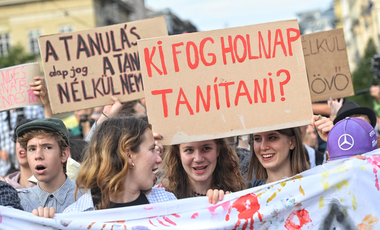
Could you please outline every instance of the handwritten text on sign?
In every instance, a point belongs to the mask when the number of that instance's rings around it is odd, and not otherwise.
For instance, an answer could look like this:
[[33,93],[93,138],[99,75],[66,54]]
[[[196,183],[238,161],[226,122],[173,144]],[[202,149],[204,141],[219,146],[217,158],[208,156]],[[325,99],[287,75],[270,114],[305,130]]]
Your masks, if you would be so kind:
[[28,83],[35,81],[33,78],[40,75],[40,69],[38,63],[27,64],[21,65],[0,69],[0,93],[1,97],[0,102],[0,111],[31,105],[40,105],[41,103],[37,96],[35,96]]
[[[141,64],[145,87],[149,119],[156,131],[163,134],[166,144],[192,141],[260,131],[263,127],[278,128],[299,122],[304,122],[310,117],[310,97],[304,97],[300,98],[296,92],[305,95],[309,94],[300,38],[297,22],[294,20],[221,30],[161,38],[143,40],[139,41],[139,48]],[[285,114],[278,119],[277,114]],[[167,124],[172,124],[170,131]]]
[[110,95],[118,97],[122,102],[137,99],[144,97],[144,86],[142,80],[140,68],[139,55],[137,48],[137,40],[143,38],[149,38],[157,36],[167,36],[167,30],[164,17],[156,18],[116,25],[89,30],[55,35],[45,36],[39,38],[40,45],[43,62],[51,99],[53,112],[57,113],[79,109],[111,104]]
[[319,101],[328,100],[330,97],[334,99],[355,95],[354,94],[353,86],[348,61],[345,42],[344,38],[343,29],[338,29],[334,30],[328,31],[305,35],[302,36],[302,42],[306,66],[308,75],[310,90],[312,101]]

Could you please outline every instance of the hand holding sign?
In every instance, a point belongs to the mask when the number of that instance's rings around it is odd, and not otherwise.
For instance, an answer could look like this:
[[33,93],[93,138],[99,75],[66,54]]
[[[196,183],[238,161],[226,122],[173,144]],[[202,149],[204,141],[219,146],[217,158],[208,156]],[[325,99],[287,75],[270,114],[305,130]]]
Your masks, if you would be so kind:
[[44,78],[37,76],[38,77],[34,77],[34,82],[29,83],[30,86],[33,91],[33,94],[37,96],[40,100],[42,103],[44,110],[44,117],[47,118],[52,118],[54,117],[52,113],[50,102],[48,95],[48,92],[47,87],[46,87]]
[[29,83],[30,86],[33,91],[33,94],[39,97],[43,105],[45,106],[50,104],[49,97],[48,99],[47,87],[46,87],[44,78],[37,76],[38,77],[34,77],[34,82]]
[[106,119],[113,117],[115,117],[121,110],[123,106],[118,98],[111,96],[111,101],[112,99],[113,103],[114,104],[105,106],[101,115],[97,121],[96,124],[99,125]]
[[323,141],[327,142],[328,135],[330,131],[334,125],[332,121],[328,118],[320,116],[313,115],[310,121],[312,127],[316,129],[317,129],[319,135]]

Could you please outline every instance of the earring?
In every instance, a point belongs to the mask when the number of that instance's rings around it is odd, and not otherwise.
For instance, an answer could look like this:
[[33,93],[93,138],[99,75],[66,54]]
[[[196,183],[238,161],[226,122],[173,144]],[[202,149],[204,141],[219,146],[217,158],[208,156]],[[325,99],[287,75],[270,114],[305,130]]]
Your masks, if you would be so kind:
[[132,170],[135,166],[134,163],[132,163]]

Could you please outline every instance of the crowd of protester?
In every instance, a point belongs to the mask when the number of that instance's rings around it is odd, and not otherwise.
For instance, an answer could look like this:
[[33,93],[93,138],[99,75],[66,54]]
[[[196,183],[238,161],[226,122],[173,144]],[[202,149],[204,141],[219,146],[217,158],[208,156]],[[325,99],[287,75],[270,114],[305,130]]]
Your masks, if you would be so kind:
[[[328,107],[328,116],[312,115],[310,125],[256,133],[243,137],[234,137],[185,143],[164,147],[159,142],[161,135],[153,132],[147,118],[144,101],[136,100],[122,104],[117,98],[112,97],[113,105],[75,111],[73,115],[62,120],[53,117],[45,83],[43,78],[37,76],[30,87],[42,102],[42,106],[30,106],[0,113],[0,148],[0,175],[5,178],[0,183],[0,205],[12,207],[44,217],[54,217],[54,213],[88,211],[153,203],[193,197],[208,196],[211,204],[223,199],[224,194],[263,185],[294,176],[308,169],[324,164],[328,161],[353,157],[365,160],[363,154],[378,148],[378,117],[374,110],[360,106],[351,101],[331,100],[324,104],[319,104],[317,108]],[[358,140],[353,148],[344,149],[337,146],[343,134],[348,134]],[[370,91],[375,103],[380,103],[380,86],[373,86]],[[317,136],[326,143],[327,149],[319,149]]]

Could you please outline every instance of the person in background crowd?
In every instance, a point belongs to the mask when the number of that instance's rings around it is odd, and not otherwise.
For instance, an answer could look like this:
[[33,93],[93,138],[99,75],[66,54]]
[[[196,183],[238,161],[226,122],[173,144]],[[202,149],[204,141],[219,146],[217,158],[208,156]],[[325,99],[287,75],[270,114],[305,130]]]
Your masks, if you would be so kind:
[[336,117],[333,121],[334,125],[335,124],[341,120],[345,119],[347,117],[355,118],[360,118],[368,122],[373,127],[375,127],[377,122],[376,116],[375,112],[371,109],[366,107],[360,107],[359,105],[352,101],[347,101],[349,102],[344,103],[337,113]]
[[[17,136],[15,132],[12,139],[15,143],[16,152],[14,153],[16,154],[18,163],[20,167],[20,170],[10,174],[5,177],[5,181],[11,185],[16,189],[21,189],[35,186],[35,184],[28,181],[29,178],[33,176],[31,169],[30,169],[26,154],[26,150],[22,148],[19,142],[17,142]],[[18,122],[15,127],[16,131],[20,125],[22,125],[27,123],[33,120],[25,119],[23,120]]]
[[239,160],[234,150],[228,144],[225,139],[217,139],[213,140],[201,141],[169,146],[167,150],[163,162],[163,167],[165,174],[161,181],[162,185],[169,191],[174,193],[178,199],[208,195],[210,189],[217,193],[220,190],[236,192],[246,188],[246,184],[239,170]]
[[[32,121],[22,125],[17,128],[16,133],[21,147],[25,149],[29,165],[33,174],[38,180],[37,186],[17,191],[22,202],[21,203],[25,211],[32,212],[36,215],[43,216],[49,216],[54,215],[55,210],[60,213],[67,207],[74,202],[75,182],[70,180],[65,173],[66,169],[66,162],[70,154],[69,143],[69,135],[65,125],[60,119],[54,118],[45,118]],[[53,213],[46,213],[49,209]]]
[[303,139],[303,142],[307,145],[315,149],[319,148],[318,147],[317,135],[315,129],[313,129],[311,125],[307,125],[303,127],[305,128],[305,133],[304,134],[301,126],[301,130]]
[[88,144],[86,141],[81,138],[77,136],[78,137],[70,137],[70,156],[67,161],[66,172],[67,175],[71,180],[76,181],[81,165],[81,163],[83,160],[84,151]]
[[85,191],[86,193],[73,204],[66,209],[65,212],[77,212],[129,206],[175,200],[177,198],[171,193],[166,191],[162,188],[152,188],[156,176],[154,172],[158,167],[162,160],[159,155],[159,151],[155,144],[151,126],[143,120],[132,117],[118,117],[116,118],[110,118],[102,122],[93,135],[86,151],[85,157],[77,179],[77,191]]
[[[241,141],[241,136],[236,136],[238,137],[230,137],[226,138],[226,140],[232,149],[233,147],[239,159],[239,170],[242,176],[245,180],[247,179],[249,162],[250,156],[250,150],[244,147],[238,147],[241,146],[245,146],[245,142],[244,145],[240,145]],[[244,135],[249,138],[246,139],[252,138],[251,137],[250,135],[249,135]],[[248,140],[247,141],[246,140],[248,146]]]
[[[70,126],[69,131],[70,129],[71,136],[76,137],[85,138],[90,130],[92,125],[93,121],[91,118],[91,115],[93,110],[92,108],[88,108],[88,109],[75,110],[73,116],[75,117],[74,122]],[[69,125],[70,123],[70,117],[65,119],[64,118],[64,123],[68,122]]]
[[30,83],[31,89],[36,98],[39,98],[42,103],[42,106],[28,106],[21,108],[0,112],[0,175],[5,176],[11,167],[11,165],[15,163],[15,144],[11,138],[14,132],[13,126],[15,126],[16,122],[25,119],[35,119],[47,117],[53,117],[51,110],[50,103],[45,84],[44,78],[38,76],[34,78],[34,82]]
[[313,129],[311,125],[305,125],[307,126],[302,126],[300,127],[301,133],[301,137],[303,141],[303,143],[306,149],[308,154],[307,156],[310,163],[310,168],[312,168],[318,165],[320,165],[326,162],[326,158],[324,154],[316,149],[318,149],[318,140],[316,132],[314,128]]
[[88,142],[80,138],[76,137],[71,137],[70,140],[70,157],[74,160],[79,163],[82,163],[84,157],[84,153],[87,146],[88,146]]
[[133,101],[125,102],[121,110],[118,114],[117,116],[125,116],[123,117],[131,116],[138,117],[136,118],[145,117],[146,115],[146,110],[144,106],[138,101],[140,100],[135,100]]

